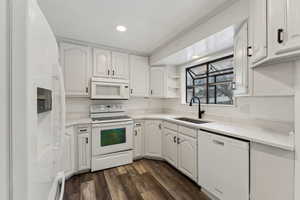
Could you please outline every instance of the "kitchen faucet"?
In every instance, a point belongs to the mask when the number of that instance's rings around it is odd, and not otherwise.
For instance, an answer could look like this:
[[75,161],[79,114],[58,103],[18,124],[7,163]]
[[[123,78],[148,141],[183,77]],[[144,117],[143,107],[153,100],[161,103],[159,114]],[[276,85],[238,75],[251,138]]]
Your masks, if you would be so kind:
[[191,98],[189,106],[192,106],[192,104],[195,98],[196,99],[197,99],[199,103],[198,106],[198,118],[201,119],[202,118],[202,114],[206,113],[204,112],[206,111],[201,111],[201,102],[199,97],[194,96],[194,97]]

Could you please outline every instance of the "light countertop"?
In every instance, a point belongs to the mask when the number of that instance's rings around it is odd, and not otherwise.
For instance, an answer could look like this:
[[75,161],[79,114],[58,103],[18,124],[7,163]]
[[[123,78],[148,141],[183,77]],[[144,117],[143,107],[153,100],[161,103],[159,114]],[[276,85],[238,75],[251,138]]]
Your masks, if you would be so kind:
[[[250,125],[243,124],[235,122],[224,122],[204,119],[204,121],[210,121],[210,123],[200,124],[195,124],[174,119],[174,118],[179,117],[178,115],[160,114],[146,114],[144,115],[129,115],[135,120],[163,120],[175,123],[179,125],[190,127],[192,128],[204,130],[224,135],[238,138],[246,140],[279,148],[290,151],[294,151],[294,135],[289,133],[288,131],[282,132],[258,126]],[[74,120],[68,120],[66,126],[70,126],[75,125],[92,123],[92,120],[88,118],[84,119]]]

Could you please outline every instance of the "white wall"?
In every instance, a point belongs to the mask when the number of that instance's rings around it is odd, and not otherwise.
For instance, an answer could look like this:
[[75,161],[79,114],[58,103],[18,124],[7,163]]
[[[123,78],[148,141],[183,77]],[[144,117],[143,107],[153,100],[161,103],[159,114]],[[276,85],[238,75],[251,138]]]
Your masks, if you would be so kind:
[[232,25],[238,24],[249,17],[249,0],[239,0],[228,8],[203,23],[200,24],[185,34],[180,36],[176,38],[171,42],[163,47],[155,51],[150,58],[151,62],[149,63],[154,63],[161,59],[166,57],[195,43],[213,34],[223,30],[228,27]]
[[9,123],[9,77],[8,54],[8,37],[7,33],[8,29],[7,22],[7,2],[8,1],[4,0],[0,2],[0,125],[0,136],[1,134],[0,145],[0,200],[4,200],[8,199],[8,178],[9,173],[8,169],[9,153]]
[[300,62],[299,60],[296,64],[295,77],[295,151],[296,149],[295,158],[296,159],[295,166],[295,200],[296,200],[300,199]]
[[89,116],[89,106],[93,104],[102,104],[119,103],[123,105],[123,109],[129,114],[134,114],[136,115],[148,113],[161,113],[162,111],[162,100],[158,99],[138,98],[132,98],[131,97],[129,101],[115,101],[95,100],[91,100],[87,98],[67,98],[66,100],[66,104],[67,120],[77,119],[82,118],[88,118]]

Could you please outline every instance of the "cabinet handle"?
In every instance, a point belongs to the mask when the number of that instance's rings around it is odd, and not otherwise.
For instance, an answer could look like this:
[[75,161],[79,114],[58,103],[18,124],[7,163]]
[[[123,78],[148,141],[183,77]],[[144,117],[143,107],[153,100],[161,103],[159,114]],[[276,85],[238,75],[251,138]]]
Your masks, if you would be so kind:
[[162,125],[160,123],[158,127],[160,128],[158,129],[162,129]]
[[231,85],[233,90],[237,89],[236,88],[236,82],[232,82]]
[[88,93],[89,89],[88,91],[88,87],[86,87],[86,93]]
[[133,89],[129,90],[132,92],[129,93],[133,94]]
[[216,140],[213,140],[214,143],[218,145],[224,146],[224,142]]
[[284,42],[283,35],[284,30],[282,29],[278,29],[277,32],[277,40],[279,44],[283,43]]
[[137,136],[137,130],[135,130],[135,136]]
[[115,71],[113,69],[112,73],[113,71],[113,77],[115,75]]
[[90,143],[89,142],[87,137],[86,140],[86,144]]
[[174,143],[178,143],[177,142],[176,138],[178,137],[174,136],[173,139]]
[[150,91],[151,95],[153,94],[153,90]]
[[180,144],[181,142],[179,137],[177,137],[177,144]]
[[252,57],[253,53],[252,50],[252,46],[249,46],[247,49],[247,55],[248,57]]
[[87,132],[87,129],[81,129],[78,131],[83,132]]
[[108,70],[108,75],[110,75],[110,70]]

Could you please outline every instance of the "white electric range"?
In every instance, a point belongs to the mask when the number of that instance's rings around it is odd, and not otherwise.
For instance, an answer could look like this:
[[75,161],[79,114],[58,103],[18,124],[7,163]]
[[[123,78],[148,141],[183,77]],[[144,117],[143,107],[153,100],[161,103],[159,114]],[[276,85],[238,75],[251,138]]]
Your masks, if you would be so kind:
[[122,109],[122,105],[118,104],[110,104],[108,105],[92,105],[90,108],[90,116],[93,120],[92,125],[92,155],[91,170],[95,171],[104,169],[123,165],[131,163],[133,160],[133,121]]

